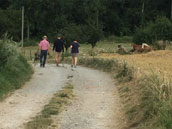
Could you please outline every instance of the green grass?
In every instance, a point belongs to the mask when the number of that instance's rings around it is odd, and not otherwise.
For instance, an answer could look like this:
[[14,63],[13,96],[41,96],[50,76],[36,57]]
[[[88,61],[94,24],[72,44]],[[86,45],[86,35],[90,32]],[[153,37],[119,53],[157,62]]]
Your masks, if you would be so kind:
[[33,118],[30,122],[26,123],[25,128],[28,129],[47,129],[49,127],[54,126],[58,126],[58,122],[57,125],[52,125],[53,121],[52,116],[54,115],[58,115],[63,109],[64,111],[64,106],[68,104],[69,104],[69,98],[70,100],[73,96],[73,84],[72,86],[71,82],[68,82],[63,89],[64,90],[59,91],[55,94],[54,95],[50,102],[48,103],[50,104],[45,105],[43,110],[42,110],[40,114]]
[[31,75],[33,72],[32,67],[28,64],[26,60],[21,54],[19,51],[19,49],[14,44],[14,42],[7,39],[4,39],[0,41],[0,56],[1,54],[0,60],[2,61],[0,64],[0,100],[1,100],[9,93],[15,90],[20,88],[26,81],[30,79]]
[[6,94],[16,89],[19,89],[26,81],[30,79],[31,75],[33,72],[32,68],[31,67],[24,58],[20,55],[14,59],[12,59],[8,62],[7,63],[5,66],[1,67],[0,68],[0,99],[2,100]]
[[91,53],[94,52],[93,56],[94,55],[95,56],[100,53],[114,53],[118,50],[117,46],[120,45],[128,51],[132,49],[131,44],[132,43],[117,43],[113,41],[99,41],[96,45],[96,46],[92,52],[92,50],[91,45],[89,44],[83,44],[79,45],[82,46],[78,49],[80,49],[80,55],[85,56],[91,55]]
[[122,80],[124,81],[128,81],[132,80],[133,74],[132,68],[129,67],[126,63],[127,62],[122,62],[118,60],[114,59],[106,59],[93,57],[87,58],[82,57],[80,58],[78,63],[86,66],[91,67],[102,70],[106,72],[109,72],[114,73],[114,77],[120,81]]
[[154,121],[154,125],[159,125],[156,127],[162,127],[167,129],[171,129],[172,127],[172,117],[171,119],[172,113],[172,104],[171,106],[172,100],[172,85],[171,81],[166,78],[163,78],[154,73],[152,75],[146,78],[147,83],[145,84],[146,83],[141,84],[147,87],[145,88],[144,92],[144,95],[142,99],[142,105],[143,107],[146,111],[146,115],[148,116],[152,116],[152,117]]

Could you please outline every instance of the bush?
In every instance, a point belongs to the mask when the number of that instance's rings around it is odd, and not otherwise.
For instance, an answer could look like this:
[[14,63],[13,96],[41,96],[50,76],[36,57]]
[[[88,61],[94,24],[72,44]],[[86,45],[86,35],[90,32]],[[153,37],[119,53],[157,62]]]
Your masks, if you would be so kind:
[[84,34],[86,26],[83,25],[82,27],[82,25],[70,24],[68,25],[59,31],[60,35],[61,33],[62,35],[63,36],[66,43],[65,46],[66,44],[66,48],[68,48],[73,40],[75,39],[82,43],[82,42],[86,42],[87,40],[87,35]]
[[5,32],[9,32],[10,34],[11,35],[12,35],[14,40],[18,41],[20,40],[21,30],[19,28],[21,27],[20,23],[21,19],[21,12],[18,10],[1,10],[0,8],[0,29],[1,27],[0,32],[0,36],[4,34]]
[[155,22],[156,23],[152,25],[151,28],[152,35],[155,40],[168,40],[172,39],[172,24],[170,20],[168,18],[164,17],[158,17]]
[[143,43],[152,43],[151,37],[148,31],[141,29],[138,28],[136,31],[135,35],[133,37],[133,42],[139,45],[141,45]]
[[32,72],[32,68],[31,67],[27,62],[25,58],[21,55],[19,51],[17,51],[17,47],[13,44],[11,42],[13,41],[5,40],[1,40],[0,43],[0,51],[1,57],[0,57],[2,61],[0,65],[0,99],[2,99],[5,95],[11,91],[12,91],[21,87],[24,83],[26,81],[29,79]]
[[164,17],[159,17],[154,21],[156,22],[152,22],[148,23],[148,25],[144,28],[140,28],[136,29],[136,32],[134,36],[133,37],[133,42],[137,44],[140,44],[144,42],[152,44],[153,43],[157,40],[171,40],[172,38],[172,24],[170,20],[168,18]]
[[91,44],[92,48],[94,48],[95,47],[97,42],[103,37],[103,33],[101,27],[100,26],[98,27],[93,25],[89,25],[88,24],[87,29],[86,33],[87,31],[86,35],[88,35],[88,37],[87,42]]
[[91,44],[93,48],[94,46],[95,48],[95,45],[103,35],[103,33],[100,29],[96,29],[96,27],[92,25],[82,25],[70,24],[68,25],[59,31],[59,33],[61,33],[64,37],[64,39],[66,43],[66,48],[68,48],[73,40],[75,39],[79,41],[81,43],[85,43],[87,42]]
[[8,43],[8,39],[7,41],[1,40],[0,41],[0,56],[1,54],[0,58],[1,62],[0,63],[0,67],[5,65],[8,61],[11,56],[15,56],[17,52],[16,51],[16,47],[11,44]]

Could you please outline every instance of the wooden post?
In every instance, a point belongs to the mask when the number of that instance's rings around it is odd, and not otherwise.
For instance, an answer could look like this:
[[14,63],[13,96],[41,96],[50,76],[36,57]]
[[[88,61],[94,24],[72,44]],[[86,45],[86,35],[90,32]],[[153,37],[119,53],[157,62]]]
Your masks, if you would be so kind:
[[23,49],[23,45],[24,33],[24,6],[22,6],[22,26],[21,39],[22,47]]
[[32,55],[31,48],[30,51],[30,60],[32,60],[32,58],[31,53]]

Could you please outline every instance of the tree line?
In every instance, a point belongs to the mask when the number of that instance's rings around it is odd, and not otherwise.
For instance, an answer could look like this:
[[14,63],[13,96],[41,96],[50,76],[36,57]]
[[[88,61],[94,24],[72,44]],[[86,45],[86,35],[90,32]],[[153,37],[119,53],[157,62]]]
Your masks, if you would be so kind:
[[13,36],[14,40],[20,41],[21,29],[21,7],[24,6],[25,8],[25,39],[29,36],[32,38],[38,38],[45,34],[52,38],[59,33],[65,35],[67,41],[73,38],[77,38],[82,42],[92,42],[94,47],[94,43],[99,39],[104,36],[114,35],[119,36],[132,35],[140,28],[144,28],[151,22],[156,21],[157,17],[165,17],[170,20],[172,17],[171,0],[0,0],[0,35],[7,32]]

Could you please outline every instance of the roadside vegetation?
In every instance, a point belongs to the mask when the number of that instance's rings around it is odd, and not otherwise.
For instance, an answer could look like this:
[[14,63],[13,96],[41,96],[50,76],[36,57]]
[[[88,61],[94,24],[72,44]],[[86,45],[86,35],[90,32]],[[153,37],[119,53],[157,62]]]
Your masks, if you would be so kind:
[[66,108],[63,106],[67,106],[70,102],[68,101],[74,97],[73,92],[73,86],[70,81],[64,86],[64,88],[56,93],[47,105],[45,105],[42,111],[35,117],[29,122],[25,124],[25,129],[48,129],[46,128],[51,127],[58,128],[58,123],[57,121],[53,121],[53,116],[57,116],[60,112],[64,110]]
[[154,128],[159,129],[168,129],[172,128],[172,120],[170,119],[172,111],[171,105],[172,89],[171,82],[169,78],[167,78],[163,77],[156,73],[150,72],[152,74],[146,75],[144,72],[137,69],[129,65],[125,62],[117,59],[118,58],[112,59],[111,57],[111,59],[91,57],[92,58],[81,58],[79,62],[80,64],[102,70],[108,72],[110,72],[114,77],[114,78],[118,80],[118,84],[117,85],[124,107],[123,107],[127,117],[128,117],[128,128],[150,129]]
[[30,79],[31,75],[33,72],[31,67],[27,62],[26,60],[22,55],[17,47],[17,45],[11,39],[10,41],[6,35],[1,41],[0,39],[0,61],[1,59],[0,64],[0,100],[2,100],[7,94],[16,89],[19,89],[26,81]]

